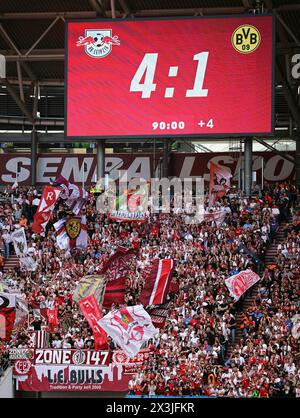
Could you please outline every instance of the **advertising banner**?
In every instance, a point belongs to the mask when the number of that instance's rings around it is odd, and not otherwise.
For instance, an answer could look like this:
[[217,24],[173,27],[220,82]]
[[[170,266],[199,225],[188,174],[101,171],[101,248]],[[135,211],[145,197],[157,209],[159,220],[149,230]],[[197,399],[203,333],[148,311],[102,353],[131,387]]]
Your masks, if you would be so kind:
[[[38,154],[37,161],[37,186],[46,185],[60,173],[72,183],[82,184],[84,163],[86,163],[86,169],[84,177],[86,186],[96,182],[96,154],[50,154]],[[183,178],[200,176],[209,183],[210,162],[227,167],[232,175],[232,182],[238,182],[239,170],[242,166],[242,154],[219,152],[217,153],[172,153],[169,162],[169,175]],[[128,180],[135,178],[142,178],[147,181],[154,177],[153,166],[158,167],[160,155],[156,153],[155,158],[150,154],[113,154],[105,157],[105,174],[108,174],[110,179],[115,180],[119,179],[125,169]],[[261,182],[261,169],[264,164],[264,180],[268,182],[278,182],[295,179],[295,164],[272,152],[254,152],[253,157],[252,171],[256,172],[257,182]],[[19,186],[30,185],[31,161],[31,154],[8,154],[0,154],[0,180],[2,185],[14,185],[16,174],[18,164],[20,168],[18,179]],[[295,152],[291,151],[285,154],[295,158]]]

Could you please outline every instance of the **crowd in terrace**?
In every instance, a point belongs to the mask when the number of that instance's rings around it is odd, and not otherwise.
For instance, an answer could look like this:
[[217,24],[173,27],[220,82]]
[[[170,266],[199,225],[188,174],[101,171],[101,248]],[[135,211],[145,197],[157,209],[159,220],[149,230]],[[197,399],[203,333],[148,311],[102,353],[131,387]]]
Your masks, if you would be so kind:
[[[19,188],[4,192],[0,206],[0,247],[2,254],[0,262],[0,282],[22,294],[30,304],[30,326],[14,335],[8,344],[1,340],[0,353],[11,347],[28,347],[32,345],[29,330],[48,326],[42,313],[44,308],[59,307],[59,326],[50,330],[49,345],[54,348],[94,348],[93,335],[77,304],[72,299],[72,293],[78,281],[85,275],[100,271],[103,260],[108,258],[118,246],[134,247],[137,253],[137,270],[127,281],[126,303],[131,306],[139,302],[139,294],[143,285],[145,268],[156,258],[173,258],[175,266],[168,299],[170,306],[165,325],[156,338],[147,342],[152,354],[132,377],[129,386],[129,394],[146,396],[163,395],[192,395],[244,397],[300,396],[299,343],[291,336],[292,318],[299,310],[299,228],[296,206],[298,193],[294,187],[283,183],[264,187],[263,193],[247,199],[237,189],[233,189],[217,203],[218,210],[226,211],[225,221],[219,226],[214,221],[188,226],[180,214],[148,214],[146,223],[119,223],[109,220],[105,215],[97,213],[95,197],[91,194],[84,210],[87,217],[88,246],[86,250],[60,250],[56,244],[53,223],[68,211],[61,200],[57,206],[43,236],[31,232],[31,225],[39,200],[39,192],[31,188]],[[10,237],[11,231],[21,226],[25,227],[30,255],[39,263],[36,272],[29,272],[18,267],[4,273],[3,263],[12,251]],[[246,294],[253,292],[253,302],[249,310],[243,311],[243,298],[234,304],[225,285],[225,278],[248,268],[260,273],[262,279],[255,288]],[[278,253],[274,265],[264,270],[263,264],[266,247],[275,241],[279,221],[287,222],[289,214],[294,217],[294,223],[287,228],[285,241],[278,246]],[[237,319],[237,314],[244,312],[241,325]],[[109,346],[114,351],[115,345],[110,339]],[[237,338],[239,327],[243,338]],[[247,251],[241,251],[241,243]]]

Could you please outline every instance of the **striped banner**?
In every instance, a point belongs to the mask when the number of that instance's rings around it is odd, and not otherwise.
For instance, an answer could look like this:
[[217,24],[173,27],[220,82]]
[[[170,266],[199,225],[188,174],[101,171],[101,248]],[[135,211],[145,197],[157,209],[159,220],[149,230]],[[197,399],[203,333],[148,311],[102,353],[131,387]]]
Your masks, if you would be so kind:
[[141,303],[145,306],[152,305],[159,305],[165,302],[168,291],[172,274],[174,264],[172,259],[165,259],[161,260],[154,260],[153,265],[149,273],[146,277],[146,281],[143,289],[141,293],[140,299]]
[[48,348],[49,346],[49,334],[47,331],[43,330],[39,330],[37,331],[29,331],[30,336],[35,348],[41,349],[42,348]]

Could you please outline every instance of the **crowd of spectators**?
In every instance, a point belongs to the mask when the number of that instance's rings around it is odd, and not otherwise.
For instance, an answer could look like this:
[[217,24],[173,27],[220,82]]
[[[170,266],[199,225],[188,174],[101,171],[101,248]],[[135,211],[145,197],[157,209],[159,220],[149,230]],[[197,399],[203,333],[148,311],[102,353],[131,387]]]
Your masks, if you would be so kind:
[[[72,299],[72,292],[83,275],[96,273],[101,270],[103,260],[111,255],[119,246],[134,247],[137,252],[137,266],[135,274],[128,277],[125,301],[129,306],[139,303],[139,296],[144,280],[144,273],[154,258],[173,258],[175,266],[168,299],[169,311],[165,325],[155,339],[149,341],[147,345],[151,352],[149,359],[143,363],[132,377],[129,386],[129,394],[146,396],[163,395],[193,395],[243,397],[299,396],[300,371],[298,357],[299,343],[291,335],[291,319],[299,310],[299,246],[300,242],[296,211],[297,193],[295,187],[285,184],[266,185],[262,194],[247,199],[240,191],[233,189],[216,204],[218,209],[227,213],[221,226],[212,221],[193,225],[186,225],[181,214],[148,214],[146,223],[117,223],[96,211],[96,196],[90,195],[84,211],[87,217],[88,247],[84,250],[61,250],[57,247],[53,224],[68,212],[62,201],[56,207],[43,235],[32,233],[31,226],[39,201],[39,191],[32,188],[20,188],[4,191],[0,208],[0,248],[2,255],[0,282],[23,295],[29,303],[30,313],[29,327],[13,335],[9,343],[1,342],[0,348],[16,347],[23,348],[32,346],[29,330],[47,326],[47,319],[41,314],[44,308],[58,307],[60,325],[50,331],[49,345],[54,348],[94,348],[93,335],[77,304]],[[25,228],[29,251],[39,267],[33,273],[18,267],[4,273],[3,269],[4,261],[12,251],[10,235],[13,230],[21,226]],[[253,292],[253,305],[247,310],[243,310],[243,299],[234,304],[225,284],[225,278],[248,268],[258,272],[262,278],[255,290],[248,291],[247,296]],[[272,268],[263,268],[266,248],[275,241],[279,222],[286,222],[291,214],[295,223],[287,229],[285,242],[278,246],[278,254]],[[242,324],[238,323],[237,316],[244,313]],[[115,344],[110,340],[110,349],[115,350]],[[237,338],[239,326],[243,338]]]

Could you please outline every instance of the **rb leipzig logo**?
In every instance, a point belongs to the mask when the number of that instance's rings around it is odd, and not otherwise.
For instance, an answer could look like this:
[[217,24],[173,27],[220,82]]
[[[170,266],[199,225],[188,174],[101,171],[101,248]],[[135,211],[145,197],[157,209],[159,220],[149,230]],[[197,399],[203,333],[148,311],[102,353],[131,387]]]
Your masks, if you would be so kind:
[[103,58],[110,54],[113,45],[120,45],[120,40],[119,42],[118,36],[112,36],[112,29],[100,29],[94,30],[85,30],[85,36],[80,36],[76,44],[78,46],[84,46],[85,52],[90,56],[94,58]]

